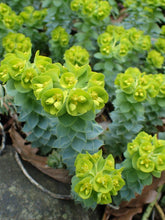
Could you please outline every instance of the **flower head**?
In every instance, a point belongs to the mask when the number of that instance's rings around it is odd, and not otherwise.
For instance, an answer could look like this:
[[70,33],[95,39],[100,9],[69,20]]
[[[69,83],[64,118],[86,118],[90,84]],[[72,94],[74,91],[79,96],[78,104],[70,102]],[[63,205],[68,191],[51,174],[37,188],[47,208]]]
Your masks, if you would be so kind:
[[85,91],[81,89],[75,89],[70,91],[66,104],[67,111],[70,115],[75,116],[84,114],[90,110],[92,110],[91,109],[93,105],[91,96]]

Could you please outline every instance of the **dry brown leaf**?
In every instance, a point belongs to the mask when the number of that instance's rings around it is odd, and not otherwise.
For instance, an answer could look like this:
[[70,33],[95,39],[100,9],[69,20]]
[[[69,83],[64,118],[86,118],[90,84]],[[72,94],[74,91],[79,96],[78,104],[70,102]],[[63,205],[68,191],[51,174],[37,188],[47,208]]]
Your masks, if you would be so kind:
[[140,213],[142,212],[142,208],[138,207],[139,208],[123,208],[119,210],[115,210],[110,207],[107,206],[103,217],[102,220],[110,220],[108,219],[112,216],[114,216],[113,220],[132,220],[132,218],[135,214]]
[[45,174],[46,174],[54,179],[64,183],[69,183],[71,182],[71,178],[69,175],[69,174],[68,170],[64,169],[55,169],[47,166],[47,157],[45,157],[37,155],[36,154],[38,150],[37,148],[32,148],[30,144],[26,145],[25,142],[26,142],[21,136],[15,129],[13,126],[12,126],[9,131],[10,137],[11,137],[13,146],[20,155],[22,159],[27,161],[29,162],[35,167]]

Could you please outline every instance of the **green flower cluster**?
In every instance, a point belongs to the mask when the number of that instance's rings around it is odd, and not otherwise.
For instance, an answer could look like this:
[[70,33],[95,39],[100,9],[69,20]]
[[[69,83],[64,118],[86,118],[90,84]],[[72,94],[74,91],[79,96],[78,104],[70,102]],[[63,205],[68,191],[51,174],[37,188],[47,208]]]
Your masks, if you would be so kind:
[[[164,62],[164,58],[161,54],[161,53],[153,49],[154,50],[149,51],[146,59],[149,64],[159,69],[160,68],[162,68]],[[165,44],[164,46],[165,40],[165,39],[160,39],[160,37],[156,43],[156,47],[160,50],[164,50],[165,48]]]
[[109,16],[112,8],[109,3],[108,1],[96,0],[90,0],[90,2],[87,0],[72,0],[70,6],[72,11],[74,11],[79,12],[81,16],[89,18],[93,18],[99,21],[101,21],[105,19],[105,18]]
[[165,97],[165,78],[164,74],[149,74],[141,73],[139,69],[137,68],[130,67],[124,72],[126,73],[121,73],[117,75],[115,82],[115,85],[125,93],[129,95],[129,101],[131,101],[131,97],[132,98],[138,102],[142,102],[146,100],[147,99],[158,97],[162,98]]
[[23,22],[22,18],[18,15],[16,15],[15,11],[12,10],[8,5],[4,3],[0,3],[0,21],[1,27],[4,26],[5,28],[15,30],[19,28],[23,23]]
[[56,28],[52,30],[51,35],[51,39],[50,41],[51,45],[56,44],[61,46],[62,47],[66,47],[68,45],[70,36],[63,27],[60,26],[56,27]]
[[127,150],[125,154],[126,158],[131,158],[132,162],[132,165],[134,169],[139,170],[146,173],[152,173],[154,176],[154,173],[162,172],[165,168],[165,140],[158,140],[155,134],[154,136],[149,135],[145,132],[140,132],[137,136],[132,142],[127,144]]
[[21,52],[26,55],[30,57],[31,55],[31,48],[32,46],[31,41],[29,37],[24,37],[26,36],[20,33],[8,33],[3,39],[2,44],[5,49],[5,52],[8,53],[16,53],[17,51]]
[[14,30],[18,30],[23,24],[27,26],[34,27],[35,27],[38,25],[43,21],[47,14],[47,9],[37,10],[35,10],[33,6],[29,6],[25,7],[23,11],[19,14],[17,15],[8,5],[4,3],[0,3],[0,22],[5,28]]
[[89,55],[88,51],[84,48],[83,48],[80,46],[73,46],[68,50],[66,50],[64,55],[64,59],[66,63],[73,63],[71,64],[78,66],[76,67],[80,67],[86,64],[89,64]]
[[160,37],[160,38],[157,39],[155,43],[156,48],[159,52],[160,50],[160,53],[165,54],[165,38]]
[[84,114],[91,110],[100,109],[104,107],[104,105],[108,100],[108,95],[104,88],[104,75],[100,73],[93,72],[88,64],[89,62],[87,51],[79,46],[74,46],[65,52],[64,56],[65,62],[64,66],[60,66],[60,72],[57,79],[56,84],[53,88],[48,90],[43,94],[41,98],[41,102],[45,110],[51,114],[58,116],[64,114],[67,110],[67,113],[73,116],[76,116]]
[[76,173],[76,174],[72,179],[73,188],[76,193],[83,199],[85,200],[93,198],[92,199],[98,204],[107,204],[112,202],[112,200],[111,196],[116,195],[117,195],[118,191],[123,187],[125,183],[121,176],[122,169],[117,170],[114,166],[114,159],[112,155],[111,154],[105,159],[103,159],[102,154],[102,150],[101,150],[96,153],[92,155],[87,152],[86,154],[78,154],[78,155],[75,161]]
[[19,14],[19,16],[23,21],[24,24],[31,27],[35,27],[42,23],[42,22],[46,16],[47,14],[47,10],[46,8],[41,10],[35,10],[33,6],[29,6],[25,7],[23,11]]
[[103,55],[112,56],[119,58],[122,56],[125,56],[130,52],[134,50],[138,51],[141,50],[148,51],[151,47],[151,39],[149,35],[143,35],[145,34],[141,31],[134,28],[126,29],[125,30],[123,26],[109,25],[108,25],[106,29],[103,33],[99,35],[97,41],[100,48],[100,51]]
[[[60,116],[66,113],[66,112],[72,116],[76,116],[84,114],[91,110],[100,109],[104,107],[104,105],[108,100],[108,95],[104,88],[104,75],[100,73],[93,72],[90,67],[87,61],[89,62],[89,54],[86,58],[87,51],[77,45],[66,51],[64,58],[66,62],[63,67],[60,63],[52,63],[51,58],[44,56],[40,56],[38,51],[34,58],[34,63],[31,63],[28,58],[21,54],[16,54],[8,53],[2,61],[0,68],[0,80],[4,82],[8,81],[10,79],[14,80],[14,84],[16,89],[21,92],[27,92],[33,90],[35,96],[37,100],[41,100],[41,102],[45,111],[55,116]],[[67,57],[71,52],[72,56]],[[74,50],[76,52],[74,55]]]

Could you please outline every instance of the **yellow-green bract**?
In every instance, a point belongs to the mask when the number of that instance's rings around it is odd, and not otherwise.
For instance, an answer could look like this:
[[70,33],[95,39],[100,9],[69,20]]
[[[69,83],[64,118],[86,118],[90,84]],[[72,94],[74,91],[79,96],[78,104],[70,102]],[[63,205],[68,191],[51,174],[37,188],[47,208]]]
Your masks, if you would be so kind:
[[127,151],[126,156],[127,158],[131,158],[133,167],[134,169],[139,170],[146,173],[162,172],[165,168],[165,140],[161,140],[157,139],[156,135],[153,136],[149,135],[145,132],[140,132],[137,136],[132,142],[127,145]]
[[132,95],[135,101],[136,100],[138,102],[142,102],[148,99],[150,99],[156,97],[164,97],[165,93],[164,92],[165,85],[164,82],[165,78],[164,74],[149,74],[141,73],[139,69],[130,67],[123,73],[118,74],[115,81],[115,85],[119,88],[125,93],[129,95]]
[[[73,46],[65,52],[64,56],[65,62],[63,66],[59,63],[52,63],[52,59],[45,56],[39,55],[39,51],[36,52],[33,64],[29,60],[29,54],[28,56],[22,52],[11,53],[7,53],[4,60],[1,62],[0,73],[0,79],[5,83],[10,79],[14,80],[14,85],[22,92],[28,92],[32,90],[37,100],[41,100],[41,103],[45,111],[57,117],[63,114],[67,113],[72,116],[77,116],[85,114],[89,111],[103,108],[109,97],[104,87],[104,75],[100,73],[93,72],[89,64],[89,55],[87,51],[83,48],[79,46]],[[17,35],[16,34],[17,38],[25,39],[25,35]],[[7,40],[5,38],[4,42],[5,44]]]
[[146,51],[150,50],[151,46],[151,37],[148,35],[144,35],[143,31],[141,31],[135,28],[126,29],[122,26],[108,25],[106,28],[105,32],[101,33],[97,38],[97,42],[100,48],[100,51],[103,55],[108,56],[110,55],[114,57],[119,59],[122,57],[126,56],[129,52],[134,51],[141,51],[146,50]]
[[108,2],[106,1],[91,0],[90,2],[87,0],[81,1],[83,0],[72,0],[70,5],[71,9],[72,10],[78,12],[76,13],[80,13],[81,16],[86,17],[89,19],[93,18],[99,21],[104,20],[110,13],[112,8]]

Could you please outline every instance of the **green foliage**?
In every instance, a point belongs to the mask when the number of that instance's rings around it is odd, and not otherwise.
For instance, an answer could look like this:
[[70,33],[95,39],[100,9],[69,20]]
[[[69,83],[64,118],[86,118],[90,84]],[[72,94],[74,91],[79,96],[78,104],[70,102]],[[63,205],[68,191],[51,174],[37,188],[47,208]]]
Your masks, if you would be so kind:
[[14,81],[15,80],[11,79],[7,82],[6,86],[7,94],[14,98],[13,103],[16,107],[16,109],[19,114],[18,120],[22,122],[26,122],[24,126],[23,127],[23,131],[28,134],[27,138],[26,139],[32,143],[32,147],[36,147],[39,148],[41,154],[44,155],[52,151],[53,143],[54,142],[56,138],[55,131],[55,126],[57,122],[56,118],[52,118],[48,117],[47,116],[43,111],[40,102],[35,99],[35,97],[31,91],[29,92],[23,93],[19,91],[15,88]]
[[156,75],[141,73],[138,68],[133,68],[129,67],[124,74],[122,73],[118,74],[115,83],[117,88],[116,93],[116,97],[113,103],[115,110],[109,115],[112,119],[113,123],[109,124],[109,131],[106,132],[104,137],[108,152],[110,151],[114,156],[120,156],[125,150],[127,143],[131,141],[141,130],[145,130],[150,133],[156,130],[156,126],[163,124],[160,118],[163,114],[163,109],[165,104],[164,97],[164,74],[154,74]]
[[124,28],[124,26],[108,25],[105,31],[98,36],[97,41],[98,45],[100,49],[100,52],[95,53],[94,56],[97,60],[93,68],[97,71],[101,71],[105,74],[106,89],[111,97],[111,100],[113,100],[115,95],[114,92],[115,92],[114,83],[116,77],[120,72],[124,72],[127,68],[131,67],[137,67],[143,72],[144,70],[147,74],[154,73],[159,73],[161,70],[163,73],[164,55],[164,40],[159,34],[159,38],[155,40],[151,40],[151,36],[144,34],[144,32],[133,27],[128,29]]
[[[39,55],[39,51],[35,55],[33,64],[29,60],[29,55],[22,53],[24,52],[7,53],[1,63],[1,80],[6,83],[8,94],[14,97],[14,101],[15,105],[20,107],[18,110],[20,121],[27,121],[23,128],[23,132],[30,133],[27,138],[27,140],[32,142],[32,147],[39,147],[42,154],[46,154],[51,152],[52,148],[59,149],[58,153],[62,156],[62,161],[73,174],[74,172],[74,160],[79,152],[81,153],[87,150],[88,152],[95,153],[103,143],[100,139],[96,139],[103,131],[101,127],[94,121],[96,113],[95,112],[96,109],[101,109],[108,100],[108,95],[104,89],[104,78],[102,74],[93,72],[88,64],[89,60],[87,51],[80,47],[76,46],[67,51],[64,57],[65,61],[66,61],[63,67],[60,63],[52,63],[51,58]],[[72,56],[67,56],[74,50],[76,51],[74,59],[72,59]],[[54,155],[56,158],[56,154],[52,154],[51,161]],[[59,117],[59,121],[54,117]],[[42,111],[44,108],[45,112]]]
[[[67,168],[73,176],[72,181],[72,193],[75,200],[79,202],[85,207],[95,208],[97,204],[113,203],[119,205],[122,201],[129,200],[134,197],[136,193],[140,194],[145,185],[151,184],[153,176],[159,178],[161,173],[165,168],[164,145],[165,134],[160,128],[163,124],[165,101],[165,48],[164,1],[157,0],[137,1],[123,1],[107,0],[52,0],[29,0],[21,1],[17,0],[9,1],[3,0],[0,4],[0,84],[0,114],[7,114],[7,109],[11,112],[16,109],[19,121],[23,122],[23,130],[27,135],[26,139],[32,143],[32,147],[40,148],[38,154],[48,157],[48,166],[56,168]],[[102,114],[102,110],[108,101],[113,105],[114,110],[109,114],[111,122],[105,132],[95,120],[97,113]],[[124,159],[120,164],[116,164],[116,170],[114,160],[120,161]],[[102,157],[101,146],[106,160]],[[124,5],[125,9],[120,11]],[[157,140],[156,135],[161,139]]]
[[[96,73],[92,71],[89,65],[88,52],[84,49],[79,46],[74,46],[65,52],[64,56],[65,62],[63,66],[59,64],[55,64],[58,70],[54,69],[54,64],[49,64],[49,65],[44,73],[44,69],[41,75],[33,78],[32,82],[32,86],[35,95],[37,99],[41,99],[41,103],[45,111],[52,115],[57,116],[65,115],[66,111],[69,115],[76,116],[82,115],[86,113],[91,110],[101,109],[108,100],[108,95],[104,88],[103,80],[104,76],[101,74]],[[42,66],[46,61],[46,57],[41,57],[44,59]]]
[[127,13],[129,13],[129,17],[124,20],[123,25],[128,26],[133,26],[142,30],[146,33],[153,35],[157,35],[160,31],[160,29],[159,25],[165,21],[164,15],[163,14],[163,10],[165,6],[164,1],[160,0],[150,1],[151,0],[146,1],[142,0],[135,1],[131,0],[125,0],[127,1],[123,1],[123,3],[127,10]]
[[95,115],[90,112],[85,115],[85,117],[79,117],[71,116],[67,114],[66,114],[58,118],[59,119],[58,123],[56,127],[56,132],[57,138],[54,143],[54,147],[58,149],[59,149],[59,153],[62,157],[62,161],[66,164],[71,174],[74,174],[75,169],[74,166],[74,162],[76,158],[76,157],[79,153],[83,153],[87,151],[92,154],[97,152],[99,148],[99,147],[103,145],[103,142],[97,138],[103,131],[101,127],[94,120],[94,116]]
[[5,53],[17,53],[17,51],[21,52],[26,55],[31,55],[31,48],[32,46],[30,38],[26,37],[24,37],[26,36],[20,33],[10,33],[12,32],[8,33],[4,38],[3,37],[2,44],[5,50]]
[[[35,51],[39,48],[43,53],[45,49],[48,49],[47,38],[45,31],[45,24],[44,20],[47,14],[47,9],[35,10],[36,9],[32,6],[27,6],[22,9],[18,14],[8,5],[4,3],[0,3],[0,29],[1,33],[0,40],[0,44],[2,44],[2,38],[6,36],[7,34],[11,32],[18,33],[18,32],[24,34],[31,39],[31,40],[33,44],[33,51]],[[0,47],[0,54],[3,54],[3,48]],[[16,2],[14,3],[19,5],[18,8],[21,6]]]
[[75,161],[76,173],[74,177],[72,179],[72,191],[75,191],[83,201],[84,206],[89,207],[94,206],[95,203],[100,204],[107,204],[112,202],[111,196],[116,195],[117,195],[118,191],[122,188],[125,183],[121,176],[122,169],[117,170],[114,166],[114,159],[112,155],[110,155],[105,159],[104,160],[102,156],[102,152],[101,150],[96,153],[92,155],[87,152],[86,154],[78,154],[78,155]]
[[54,59],[59,62],[60,61],[62,61],[63,55],[65,51],[68,47],[70,38],[70,35],[66,32],[64,28],[60,26],[58,26],[52,30],[51,33],[51,39],[49,41],[49,45],[50,45],[49,47],[51,54],[52,59]]
[[118,166],[124,167],[122,174],[123,179],[125,180],[126,184],[120,191],[117,196],[118,197],[114,197],[114,202],[119,205],[119,203],[123,200],[127,200],[128,202],[131,198],[135,197],[135,193],[136,193],[140,194],[142,190],[145,185],[150,185],[152,182],[152,177],[154,176],[158,178],[161,176],[161,172],[165,169],[165,159],[164,155],[165,147],[165,141],[163,140],[158,140],[156,136],[157,135],[151,136],[144,132],[140,132],[133,141],[127,144],[127,149],[124,154],[125,158],[124,162],[123,162]]

